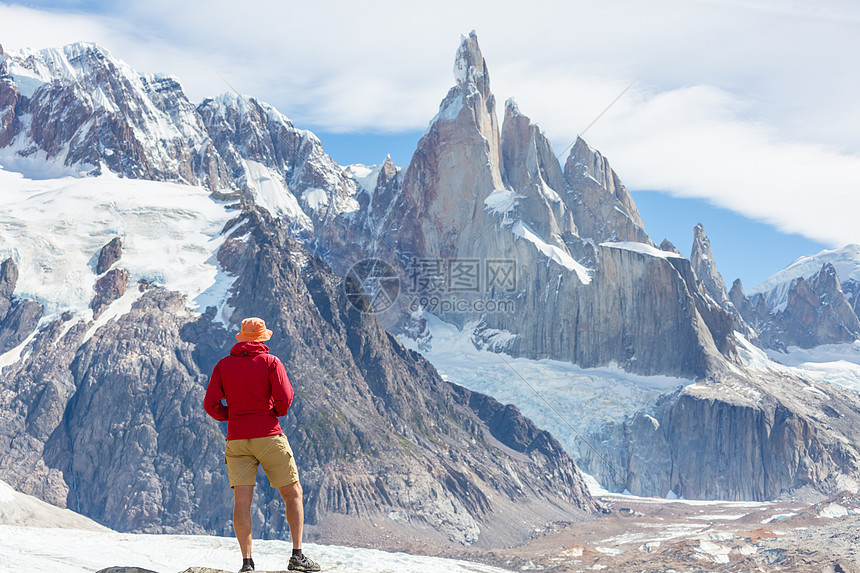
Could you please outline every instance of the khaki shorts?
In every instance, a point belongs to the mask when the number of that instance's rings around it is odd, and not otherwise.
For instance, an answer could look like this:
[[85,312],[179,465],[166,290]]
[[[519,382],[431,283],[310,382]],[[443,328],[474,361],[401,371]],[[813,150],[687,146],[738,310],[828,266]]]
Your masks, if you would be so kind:
[[275,436],[247,439],[227,440],[225,450],[225,462],[228,467],[229,482],[231,487],[250,485],[256,485],[256,475],[258,466],[262,465],[272,487],[279,488],[297,482],[299,477],[292,450],[284,433]]

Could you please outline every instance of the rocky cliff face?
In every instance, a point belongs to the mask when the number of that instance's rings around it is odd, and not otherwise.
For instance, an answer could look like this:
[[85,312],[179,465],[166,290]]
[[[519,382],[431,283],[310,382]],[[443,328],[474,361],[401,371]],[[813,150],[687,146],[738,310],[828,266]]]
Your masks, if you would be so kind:
[[549,141],[535,124],[526,116],[522,114],[514,101],[510,100],[506,103],[502,131],[502,152],[501,163],[507,183],[516,193],[517,206],[525,219],[530,222],[534,231],[541,237],[559,238],[559,248],[567,249],[562,238],[571,239],[579,234],[568,204],[562,197],[568,186],[561,168]]
[[852,391],[799,379],[784,372],[749,372],[742,378],[732,377],[691,385],[672,397],[667,395],[651,414],[641,413],[592,437],[592,448],[583,448],[582,466],[619,491],[626,489],[637,495],[675,496],[704,499],[762,500],[856,489],[860,470],[860,453],[857,449],[856,397]]
[[653,244],[645,232],[643,223],[632,198],[605,157],[601,153],[587,145],[584,140],[578,138],[565,164],[565,176],[571,196],[568,202],[580,229],[581,236],[599,242],[629,241]]
[[[235,275],[232,316],[260,315],[276,333],[270,346],[284,361],[297,393],[293,411],[281,422],[292,442],[303,476],[309,537],[340,541],[372,526],[398,539],[442,543],[514,542],[543,522],[585,516],[596,509],[573,462],[550,435],[538,430],[515,409],[442,381],[430,365],[383,330],[373,314],[361,312],[347,299],[341,279],[288,235],[263,209],[249,210],[238,216],[217,255],[225,270]],[[3,455],[0,475],[18,489],[80,512],[116,529],[157,532],[208,532],[230,534],[230,494],[223,465],[223,429],[201,411],[202,398],[211,368],[230,348],[233,336],[213,320],[215,308],[199,316],[189,312],[184,295],[140,283],[141,295],[128,312],[102,325],[69,314],[52,321],[36,333],[19,358],[0,370]],[[261,488],[254,521],[260,536],[282,536],[285,526],[281,504],[269,488]],[[14,289],[14,263],[4,265],[4,292]],[[102,278],[120,269],[121,257]]]
[[19,299],[13,296],[18,278],[18,269],[13,259],[6,259],[0,267],[0,354],[13,349],[26,340],[29,335],[36,329],[43,312],[42,306],[35,301],[27,299]]
[[860,318],[860,281],[849,280],[845,281],[840,281],[843,292],[845,295],[855,314]]

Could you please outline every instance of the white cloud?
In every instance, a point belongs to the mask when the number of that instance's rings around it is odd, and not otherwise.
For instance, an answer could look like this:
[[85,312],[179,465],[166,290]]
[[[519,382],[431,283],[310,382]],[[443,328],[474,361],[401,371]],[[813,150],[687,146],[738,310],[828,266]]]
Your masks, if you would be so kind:
[[141,71],[166,72],[179,76],[193,101],[228,90],[225,80],[241,91],[271,102],[302,127],[332,131],[386,131],[423,130],[453,80],[451,69],[459,35],[476,27],[500,106],[509,95],[546,130],[560,151],[634,78],[638,83],[585,137],[608,156],[629,187],[661,189],[683,196],[702,197],[744,214],[833,245],[860,241],[860,228],[850,216],[860,211],[860,77],[853,71],[860,68],[860,5],[848,0],[830,0],[807,5],[772,1],[697,1],[681,0],[517,3],[440,0],[431,4],[381,2],[255,2],[138,0],[116,4],[104,15],[56,14],[0,4],[0,37],[7,48],[54,46],[77,40],[97,41]]
[[639,98],[625,110],[607,121],[605,135],[592,140],[613,150],[614,165],[640,188],[661,189],[678,195],[705,198],[718,205],[770,223],[784,232],[798,233],[827,244],[836,245],[860,241],[860,228],[856,223],[860,202],[860,158],[838,153],[819,144],[787,141],[780,138],[768,125],[737,120],[745,105],[720,90],[704,87],[693,87]]

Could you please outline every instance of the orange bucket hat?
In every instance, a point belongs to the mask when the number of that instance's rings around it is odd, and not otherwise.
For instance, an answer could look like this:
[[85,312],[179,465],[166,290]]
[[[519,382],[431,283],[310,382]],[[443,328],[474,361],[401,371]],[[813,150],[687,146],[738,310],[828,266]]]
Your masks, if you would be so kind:
[[256,317],[251,317],[243,320],[241,324],[241,331],[236,336],[237,342],[253,341],[257,341],[261,342],[269,340],[273,334],[272,330],[267,329],[264,320]]

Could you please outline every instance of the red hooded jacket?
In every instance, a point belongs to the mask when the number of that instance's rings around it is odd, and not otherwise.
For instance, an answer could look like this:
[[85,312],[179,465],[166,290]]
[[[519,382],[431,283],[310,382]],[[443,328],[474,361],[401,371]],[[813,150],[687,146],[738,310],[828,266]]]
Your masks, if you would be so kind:
[[[234,344],[229,355],[218,362],[211,375],[204,401],[204,408],[209,415],[219,421],[228,421],[227,440],[246,439],[271,436],[283,433],[277,417],[286,415],[291,405],[294,393],[282,363],[278,358],[269,354],[269,348],[261,342],[250,341]],[[227,407],[221,403],[221,399],[226,399]]]

